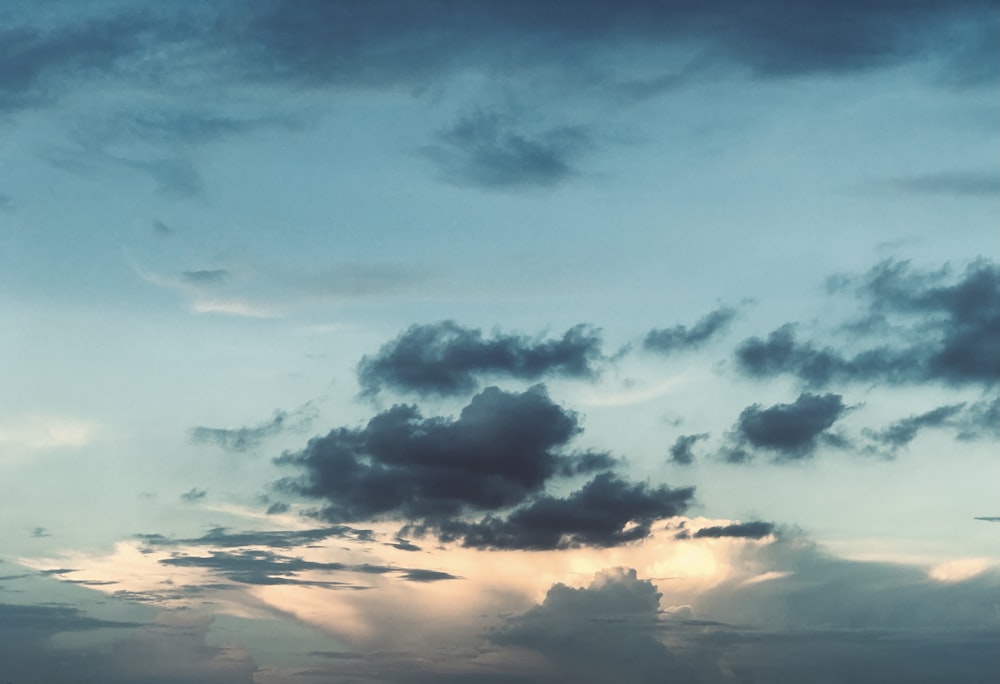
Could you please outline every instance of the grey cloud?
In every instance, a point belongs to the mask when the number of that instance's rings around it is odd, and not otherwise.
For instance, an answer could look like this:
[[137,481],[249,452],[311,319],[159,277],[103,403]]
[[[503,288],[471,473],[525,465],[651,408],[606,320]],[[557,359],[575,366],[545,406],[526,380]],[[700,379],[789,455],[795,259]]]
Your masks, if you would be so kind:
[[180,495],[180,497],[184,502],[191,503],[204,499],[207,494],[205,490],[193,488]]
[[224,269],[205,269],[201,270],[186,270],[181,273],[182,277],[189,282],[197,284],[211,284],[220,282],[226,280],[230,275],[228,270]]
[[501,517],[491,515],[478,522],[449,521],[440,525],[443,540],[460,539],[465,547],[493,549],[533,549],[538,550],[571,548],[583,546],[606,547],[618,546],[643,539],[648,536],[655,521],[679,515],[686,511],[694,497],[694,488],[672,489],[666,486],[652,487],[641,483],[635,484],[624,481],[612,473],[601,473],[579,490],[564,498],[541,496]]
[[140,534],[135,536],[148,550],[157,547],[200,546],[210,546],[218,548],[233,548],[249,546],[262,546],[270,548],[286,549],[320,542],[330,538],[349,539],[357,541],[372,541],[372,531],[342,525],[302,530],[271,530],[232,532],[226,527],[213,527],[202,536],[193,538],[177,538],[156,534]]
[[582,325],[571,328],[558,339],[532,339],[518,335],[496,333],[492,338],[484,338],[481,330],[463,327],[451,320],[433,324],[412,326],[381,348],[377,354],[363,357],[358,367],[358,378],[364,396],[374,396],[384,387],[421,394],[453,395],[474,390],[483,376],[507,376],[529,380],[548,375],[582,378],[591,378],[597,374],[596,364],[602,359],[600,335],[597,331]]
[[736,314],[735,309],[723,307],[706,315],[689,328],[683,325],[677,325],[670,328],[651,330],[644,339],[643,345],[646,350],[664,354],[699,348],[708,342],[712,337],[725,330]]
[[847,410],[840,395],[833,394],[819,395],[803,393],[792,404],[777,404],[764,409],[758,404],[750,405],[741,412],[731,437],[732,444],[724,451],[725,458],[731,462],[743,462],[752,459],[754,450],[764,450],[771,454],[776,462],[788,462],[812,457],[820,442],[836,443],[836,437],[827,432]]
[[174,229],[164,222],[158,219],[152,221],[152,229],[159,237],[166,237],[174,233]]
[[12,631],[21,631],[50,634],[110,628],[124,628],[141,626],[140,623],[107,620],[90,617],[77,608],[63,605],[29,605],[0,603],[0,633]]
[[457,419],[423,418],[414,406],[398,405],[377,415],[362,429],[341,428],[311,441],[304,451],[276,458],[278,463],[305,469],[305,475],[277,483],[280,489],[324,501],[316,515],[331,522],[384,519],[407,522],[400,534],[435,534],[443,541],[459,541],[467,547],[552,549],[579,546],[612,546],[646,538],[654,521],[683,513],[693,498],[693,490],[632,484],[606,471],[564,499],[545,494],[546,485],[555,478],[606,469],[617,462],[601,453],[566,453],[563,449],[580,430],[575,416],[552,403],[540,385],[520,394],[506,393],[492,386],[474,397]]
[[885,184],[889,189],[899,192],[916,195],[940,195],[962,197],[981,197],[988,198],[1000,196],[1000,174],[994,173],[943,173],[922,175],[893,179]]
[[363,429],[335,429],[326,436],[312,439],[302,452],[282,455],[276,462],[305,469],[304,478],[283,481],[282,488],[308,496],[327,500],[321,516],[333,523],[386,517],[413,520],[431,517],[451,517],[466,509],[489,510],[515,505],[539,490],[565,466],[566,458],[559,452],[580,430],[576,416],[553,403],[540,385],[518,395],[490,387],[474,397],[457,419],[423,418],[415,406],[397,405],[373,417]]
[[[969,43],[997,44],[990,32],[997,24],[996,6],[987,0],[972,0],[942,5],[902,3],[885,0],[864,3],[823,1],[804,4],[778,0],[750,5],[733,0],[707,5],[686,0],[652,3],[632,1],[608,4],[601,1],[532,3],[485,0],[456,4],[373,2],[352,11],[336,3],[285,2],[271,4],[268,11],[247,25],[246,33],[234,37],[261,76],[356,85],[386,85],[429,82],[460,67],[486,67],[522,74],[534,59],[566,71],[590,62],[622,42],[651,46],[666,42],[694,44],[718,61],[747,65],[758,74],[777,77],[811,73],[852,73],[921,59],[928,53],[950,56],[948,77],[973,82],[995,76],[974,61],[961,58],[961,45]],[[954,39],[956,29],[963,39]]]
[[945,405],[920,414],[913,415],[895,422],[880,430],[864,430],[863,434],[880,445],[889,448],[891,453],[910,444],[921,430],[928,428],[938,428],[950,425],[965,406],[964,402],[959,404]]
[[956,422],[958,430],[957,437],[961,440],[973,440],[987,438],[1000,438],[1000,395],[994,398],[981,400],[972,404]]
[[51,535],[48,529],[44,527],[35,527],[31,533],[31,537],[36,538],[42,538],[51,536]]
[[286,431],[298,432],[308,428],[318,414],[311,402],[291,412],[276,410],[271,420],[254,426],[233,429],[215,428],[200,426],[193,428],[190,432],[191,441],[197,444],[213,443],[225,450],[235,452],[245,452],[256,448],[266,439]]
[[446,572],[393,566],[364,564],[348,564],[337,562],[316,562],[278,554],[268,551],[243,549],[238,551],[211,551],[209,556],[195,556],[176,554],[160,560],[161,565],[204,568],[217,573],[230,580],[241,584],[262,585],[296,585],[358,590],[368,588],[364,585],[333,580],[303,578],[301,573],[316,572],[325,574],[334,573],[350,573],[366,575],[397,574],[402,580],[418,582],[432,582],[459,578]]
[[669,451],[670,456],[669,458],[670,462],[682,465],[690,465],[694,462],[695,456],[693,452],[694,445],[699,441],[705,440],[709,437],[708,433],[682,435],[678,436]]
[[1000,517],[986,516],[981,517],[975,517],[974,519],[976,520],[990,522],[1000,522]]
[[439,165],[444,179],[455,184],[497,189],[515,189],[533,187],[550,187],[575,176],[573,164],[582,152],[591,145],[591,135],[582,127],[563,126],[535,131],[528,130],[494,113],[479,112],[459,120],[449,129],[439,134],[437,143],[421,150],[425,156]]
[[29,26],[7,26],[0,34],[0,109],[12,109],[39,103],[57,91],[60,79],[111,71],[122,59],[135,54],[141,47],[142,39],[149,29],[149,24],[138,13],[86,20],[78,24],[45,29]]
[[715,526],[698,529],[692,536],[696,539],[709,538],[730,538],[761,539],[774,533],[775,529],[774,523],[761,521],[753,521],[744,523],[735,523],[724,526]]
[[[916,271],[908,263],[889,260],[876,266],[857,285],[856,291],[866,307],[866,315],[860,324],[853,327],[859,343],[864,344],[870,336],[884,339],[893,323],[909,325],[903,341],[895,346],[880,344],[851,354],[797,340],[792,326],[787,325],[771,333],[766,339],[750,338],[741,344],[736,354],[741,371],[753,377],[769,377],[784,374],[796,376],[807,385],[821,387],[837,381],[904,383],[938,381],[953,385],[983,384],[989,386],[1000,380],[1000,267],[985,260],[973,261],[956,281],[948,282],[948,270],[933,272]],[[856,281],[844,277],[837,285],[837,289],[845,289]]]

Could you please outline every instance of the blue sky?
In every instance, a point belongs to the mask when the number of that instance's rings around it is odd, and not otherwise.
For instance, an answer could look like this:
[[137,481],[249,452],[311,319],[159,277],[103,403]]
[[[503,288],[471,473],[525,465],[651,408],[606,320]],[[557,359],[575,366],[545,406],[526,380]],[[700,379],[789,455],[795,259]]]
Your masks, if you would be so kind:
[[0,11],[0,346],[0,530],[0,676],[13,682],[650,682],[770,682],[993,681],[997,662],[1000,379],[998,8],[996,2],[820,2],[287,2],[8,4]]

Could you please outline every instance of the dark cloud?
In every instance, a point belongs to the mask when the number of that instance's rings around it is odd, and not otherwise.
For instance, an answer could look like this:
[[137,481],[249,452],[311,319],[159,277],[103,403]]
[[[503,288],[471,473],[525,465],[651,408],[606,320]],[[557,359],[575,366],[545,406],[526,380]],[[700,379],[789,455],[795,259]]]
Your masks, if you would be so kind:
[[930,174],[894,179],[886,184],[889,189],[907,194],[926,195],[941,195],[961,197],[977,197],[994,198],[1000,196],[1000,174],[994,173],[973,173],[948,173]]
[[232,548],[254,546],[283,549],[313,544],[332,538],[371,541],[373,533],[369,530],[358,529],[342,525],[328,527],[300,530],[278,530],[231,532],[226,527],[214,527],[200,537],[190,538],[175,538],[157,534],[140,534],[135,536],[148,550],[157,547],[200,546],[209,546],[219,548]]
[[670,462],[682,465],[690,465],[694,462],[695,456],[693,452],[694,445],[699,441],[705,440],[709,437],[708,433],[682,435],[678,436],[669,451],[670,456],[669,458]]
[[373,356],[365,356],[358,365],[358,377],[364,396],[374,396],[384,387],[421,394],[455,395],[475,390],[483,376],[508,376],[523,379],[537,379],[547,375],[582,378],[591,378],[597,373],[596,365],[602,358],[600,337],[597,331],[582,325],[570,329],[559,339],[532,339],[522,336],[496,333],[492,338],[484,338],[481,330],[466,328],[450,320],[434,324],[412,326],[384,346]]
[[964,402],[959,404],[945,405],[920,414],[913,415],[895,422],[880,430],[864,430],[863,434],[878,444],[888,448],[891,453],[910,444],[921,430],[928,428],[939,428],[952,424],[955,418],[965,406]]
[[578,156],[591,145],[591,135],[582,127],[563,126],[535,131],[525,130],[514,122],[495,113],[478,112],[459,120],[449,129],[439,134],[437,143],[422,149],[424,155],[439,165],[444,179],[455,184],[497,189],[516,189],[532,187],[550,187],[575,176],[573,164]]
[[436,534],[444,541],[459,541],[466,546],[481,548],[561,548],[586,545],[610,546],[646,538],[654,520],[681,514],[693,499],[693,489],[674,489],[627,483],[610,472],[604,472],[564,499],[544,494],[551,479],[605,469],[617,462],[602,453],[564,453],[563,448],[580,430],[575,415],[552,403],[540,385],[518,395],[490,387],[474,397],[457,419],[423,418],[414,406],[398,405],[374,417],[363,429],[336,429],[324,437],[312,439],[304,451],[279,457],[276,462],[305,469],[304,477],[282,480],[278,488],[325,501],[315,514],[331,522],[384,519],[407,522],[400,534]]
[[88,616],[78,608],[61,605],[38,605],[0,604],[0,634],[12,631],[39,632],[50,634],[110,628],[124,628],[142,626],[138,623],[117,621],[100,619]]
[[303,577],[302,573],[318,573],[324,575],[332,573],[350,573],[366,575],[397,574],[402,580],[418,582],[432,582],[459,578],[449,573],[429,570],[381,565],[307,561],[301,558],[281,555],[270,551],[244,549],[237,551],[211,551],[209,556],[195,556],[176,554],[160,560],[161,564],[171,566],[204,568],[219,574],[230,580],[241,584],[262,585],[298,585],[345,589],[367,589],[365,585],[326,579],[314,579]]
[[36,538],[42,538],[51,536],[51,535],[48,529],[43,527],[35,527],[31,533],[31,537]]
[[777,404],[764,409],[757,403],[742,410],[731,436],[731,443],[724,452],[725,458],[731,462],[744,462],[753,458],[753,450],[764,450],[771,454],[776,462],[788,462],[811,457],[821,441],[836,444],[838,439],[828,431],[847,410],[840,395],[833,394],[819,395],[803,393],[792,404]]
[[489,516],[477,523],[451,521],[441,525],[441,537],[447,541],[460,539],[465,547],[496,549],[558,549],[584,546],[605,547],[616,546],[643,539],[649,535],[653,522],[682,514],[693,501],[694,488],[673,489],[663,486],[654,488],[642,483],[636,484],[629,483],[610,473],[601,473],[579,490],[564,498],[541,496],[514,510],[505,517]]
[[761,539],[774,533],[775,529],[774,523],[761,521],[753,521],[744,523],[735,523],[724,526],[715,526],[698,529],[692,536],[696,539],[707,538],[730,538]]
[[112,71],[127,57],[135,56],[150,31],[149,20],[135,13],[101,18],[87,19],[78,23],[44,29],[40,27],[7,25],[0,33],[0,111],[36,104],[55,94],[60,81],[65,78],[91,76]]
[[976,520],[990,522],[1000,522],[1000,517],[984,516],[982,517],[975,517],[974,519]]
[[[934,272],[915,271],[908,263],[890,260],[879,264],[858,282],[850,278],[839,279],[835,289],[846,289],[852,285],[866,307],[865,317],[852,328],[861,346],[870,338],[880,339],[879,344],[855,353],[847,353],[797,340],[792,326],[787,325],[771,333],[766,339],[750,338],[741,344],[736,354],[740,368],[751,377],[768,377],[784,374],[794,375],[809,386],[822,387],[836,381],[906,383],[938,380],[953,385],[981,384],[993,386],[1000,378],[1000,267],[984,260],[974,261],[957,280],[949,280],[947,268]],[[896,346],[880,342],[901,326],[905,326],[901,341]]]
[[233,429],[215,428],[200,426],[193,428],[190,432],[191,441],[197,444],[213,443],[225,450],[235,452],[245,452],[256,448],[266,439],[286,431],[298,432],[308,428],[318,414],[311,402],[291,412],[276,410],[271,420],[254,426]]
[[643,345],[646,350],[664,354],[699,348],[708,342],[712,337],[726,329],[736,314],[735,309],[723,307],[708,314],[698,321],[690,328],[683,325],[677,325],[670,328],[651,330],[644,339]]
[[304,478],[283,481],[283,489],[328,501],[321,516],[334,523],[381,518],[417,520],[428,517],[449,517],[467,510],[493,510],[518,504],[544,487],[545,483],[572,462],[559,452],[580,430],[576,416],[553,403],[540,385],[517,395],[491,386],[473,398],[456,419],[423,418],[416,406],[398,405],[373,417],[362,429],[339,428],[322,437],[312,439],[302,452],[282,455],[276,462],[305,469]]
[[180,497],[184,502],[191,503],[198,501],[205,498],[207,494],[207,491],[201,489],[193,488],[180,495]]
[[995,45],[996,6],[988,0],[971,0],[953,3],[847,2],[822,1],[805,4],[779,0],[750,5],[733,0],[706,5],[688,0],[651,3],[636,1],[608,3],[598,1],[537,3],[484,0],[459,3],[409,3],[390,0],[366,3],[363,9],[328,3],[287,1],[274,3],[236,38],[261,76],[287,78],[314,83],[381,85],[428,83],[460,68],[489,68],[501,73],[522,74],[535,61],[567,72],[587,66],[588,74],[603,55],[624,43],[649,47],[669,43],[690,45],[694,52],[703,51],[716,61],[747,65],[760,75],[777,77],[811,73],[852,73],[923,59],[930,53],[946,56],[949,79],[973,82],[996,75],[962,55],[964,43]]

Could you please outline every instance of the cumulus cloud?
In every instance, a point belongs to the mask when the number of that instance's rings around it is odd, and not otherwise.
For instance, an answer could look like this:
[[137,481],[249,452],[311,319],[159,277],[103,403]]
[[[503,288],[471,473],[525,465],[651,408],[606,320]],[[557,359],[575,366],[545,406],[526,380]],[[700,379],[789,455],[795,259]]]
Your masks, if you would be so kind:
[[520,335],[496,333],[492,338],[485,338],[480,330],[464,327],[452,321],[444,321],[436,324],[413,325],[385,345],[374,355],[364,357],[358,365],[358,378],[364,396],[375,396],[383,387],[424,395],[454,395],[475,390],[481,378],[503,376],[532,380],[548,375],[591,379],[597,372],[597,365],[602,358],[600,336],[596,330],[583,325],[574,327],[556,339],[533,339]]
[[681,515],[693,501],[694,488],[672,489],[666,486],[652,487],[641,483],[631,484],[610,473],[601,473],[579,490],[564,498],[548,496],[537,497],[528,504],[515,509],[505,517],[489,516],[476,523],[450,521],[441,525],[441,537],[447,541],[460,538],[465,547],[496,549],[557,549],[584,546],[604,547],[617,546],[649,537],[654,521]]
[[559,677],[579,682],[631,682],[694,681],[692,671],[657,638],[656,628],[660,618],[660,593],[650,580],[639,580],[634,569],[611,569],[599,574],[588,588],[575,589],[559,583],[551,587],[542,603],[523,614],[511,618],[489,636],[492,642],[504,646],[516,646],[540,653],[550,664],[557,681]]
[[692,500],[694,490],[631,484],[610,472],[603,472],[565,499],[546,494],[546,487],[553,479],[606,470],[616,462],[604,453],[566,451],[569,441],[581,431],[576,415],[553,403],[540,385],[518,394],[489,387],[473,398],[456,419],[424,418],[415,406],[398,405],[373,417],[363,429],[340,428],[311,441],[303,451],[279,456],[277,463],[304,469],[302,477],[285,479],[278,484],[282,490],[324,501],[316,515],[334,524],[362,520],[400,520],[411,533],[436,533],[445,541],[460,541],[466,546],[485,548],[562,548],[581,545],[610,546],[645,538],[654,520],[680,514]]
[[736,355],[740,368],[751,377],[768,377],[784,374],[794,375],[809,386],[822,387],[837,381],[904,383],[938,381],[953,385],[979,384],[991,386],[1000,380],[1000,267],[982,259],[971,263],[957,280],[949,280],[947,268],[936,272],[916,271],[908,263],[889,260],[878,265],[858,282],[849,278],[837,280],[835,289],[845,289],[853,285],[865,308],[865,318],[853,328],[862,346],[871,338],[885,339],[893,324],[906,326],[902,342],[895,345],[880,343],[852,353],[797,340],[792,324],[773,331],[766,339],[751,338],[741,343]]
[[725,330],[736,314],[735,309],[723,307],[706,315],[689,328],[683,325],[677,325],[670,328],[650,330],[644,339],[643,346],[647,350],[662,354],[668,354],[680,351],[696,349],[707,343],[711,338]]
[[758,404],[751,405],[742,411],[730,436],[730,444],[723,450],[726,460],[736,463],[750,461],[758,449],[770,454],[775,462],[788,462],[810,458],[821,443],[841,446],[842,439],[830,432],[830,427],[848,411],[839,394],[817,395],[803,392],[792,404],[776,404],[764,409]]

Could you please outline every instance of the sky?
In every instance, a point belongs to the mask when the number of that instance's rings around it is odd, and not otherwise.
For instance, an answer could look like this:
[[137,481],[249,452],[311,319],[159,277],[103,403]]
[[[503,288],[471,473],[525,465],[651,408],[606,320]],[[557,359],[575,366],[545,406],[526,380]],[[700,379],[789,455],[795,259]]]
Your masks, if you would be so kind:
[[1000,676],[1000,8],[995,0],[686,1],[288,0],[201,3],[5,1],[0,9],[0,678],[13,684],[627,683],[782,684],[996,682]]

